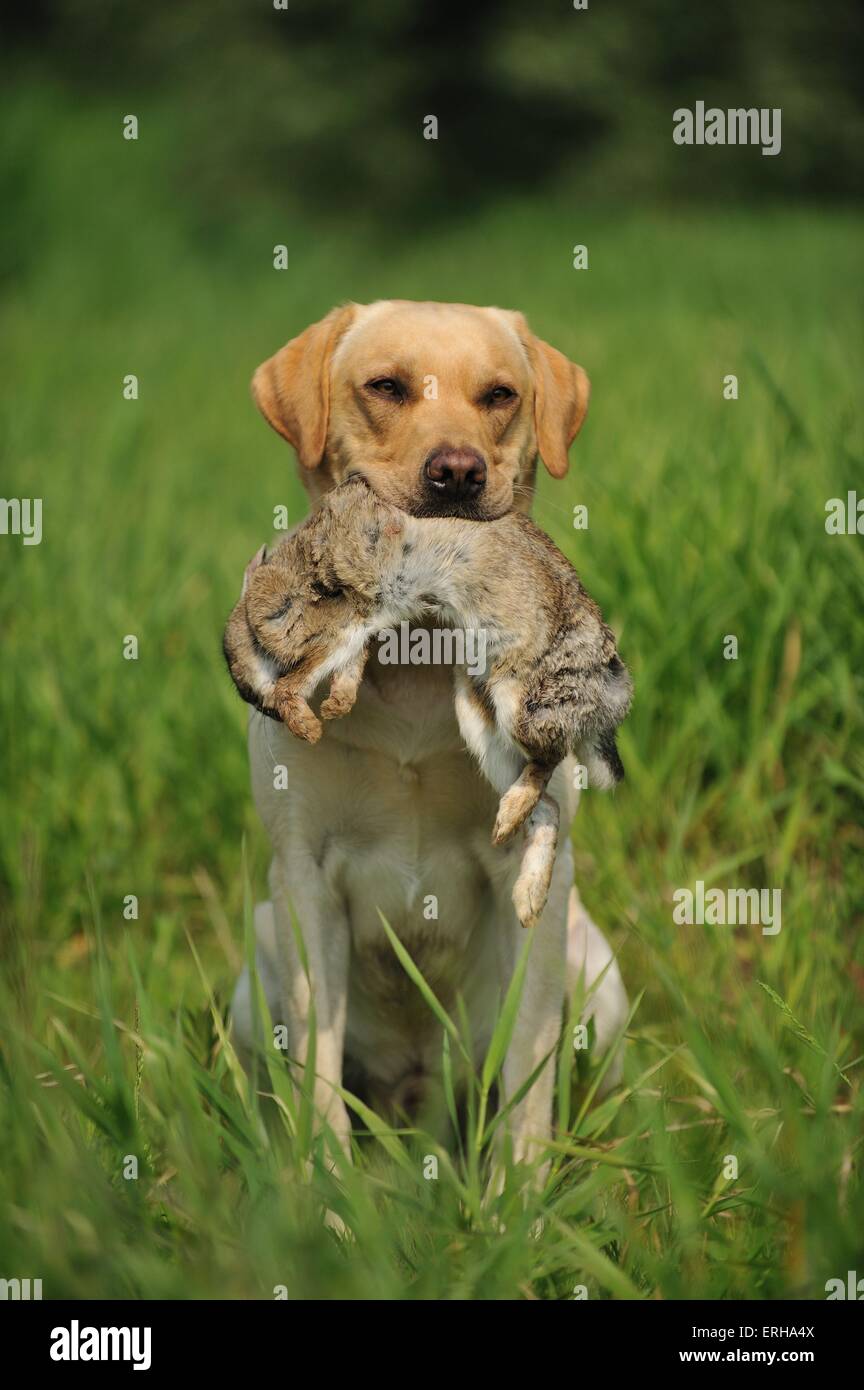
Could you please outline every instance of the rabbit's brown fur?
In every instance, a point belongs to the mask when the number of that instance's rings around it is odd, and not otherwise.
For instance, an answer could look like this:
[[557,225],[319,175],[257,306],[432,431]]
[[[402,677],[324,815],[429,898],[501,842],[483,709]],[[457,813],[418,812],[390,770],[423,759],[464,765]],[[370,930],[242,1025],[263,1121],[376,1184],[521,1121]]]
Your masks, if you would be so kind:
[[321,720],[346,715],[356,699],[370,637],[412,618],[485,633],[487,662],[483,673],[456,672],[456,709],[462,735],[501,797],[493,838],[503,844],[527,821],[528,840],[513,899],[524,925],[535,923],[546,899],[557,837],[558,807],[545,791],[551,772],[566,755],[574,751],[586,765],[589,785],[612,787],[623,775],[614,732],[629,708],[632,687],[613,635],[567,559],[527,517],[514,511],[486,523],[452,518],[414,518],[380,499],[358,478],[329,492],[313,515],[267,557],[260,551],[247,570],[243,593],[228,622],[223,646],[233,678],[243,698],[311,743],[321,736],[322,724],[307,702],[319,684],[329,678],[329,692],[320,709]]

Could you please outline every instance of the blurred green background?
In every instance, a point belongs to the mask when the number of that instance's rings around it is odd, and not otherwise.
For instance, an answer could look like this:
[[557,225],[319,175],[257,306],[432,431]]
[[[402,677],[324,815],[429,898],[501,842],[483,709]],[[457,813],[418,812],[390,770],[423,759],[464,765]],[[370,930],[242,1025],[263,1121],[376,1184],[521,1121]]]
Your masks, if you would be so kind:
[[[293,1297],[569,1298],[577,1281],[595,1297],[824,1296],[824,1281],[864,1267],[861,1124],[864,729],[861,717],[863,538],[825,535],[825,501],[864,486],[860,424],[861,151],[861,18],[852,4],[604,7],[376,4],[371,14],[296,2],[286,12],[218,0],[204,5],[34,4],[8,31],[2,88],[2,268],[5,362],[1,495],[43,498],[42,545],[0,536],[0,948],[2,963],[0,1277],[44,1277],[46,1296],[268,1297],[283,1282]],[[268,1127],[234,1071],[220,1029],[243,950],[244,904],[264,891],[268,850],[248,795],[244,711],[223,668],[219,638],[248,556],[271,530],[274,505],[305,509],[290,453],[254,412],[247,384],[256,363],[339,300],[387,296],[460,300],[523,309],[534,329],[587,368],[594,396],[565,484],[543,480],[535,514],[571,557],[617,630],[638,691],[621,743],[629,780],[614,798],[586,798],[573,832],[580,890],[616,948],[632,996],[646,990],[629,1029],[625,1086],[602,1107],[559,1115],[560,1165],[547,1192],[496,1226],[479,1206],[481,1174],[459,1153],[436,1185],[417,1180],[428,1137],[360,1147],[358,1172],[335,1187],[301,1122]],[[783,153],[673,146],[671,111],[695,103],[783,108]],[[673,927],[671,893],[700,879],[717,886],[782,888],[784,929]],[[325,1200],[358,1236],[338,1245],[317,1218]],[[574,503],[589,505],[589,531],[571,530]],[[121,659],[126,633],[140,638],[139,661]],[[589,270],[571,268],[575,243],[589,246]],[[738,635],[739,660],[722,660],[724,635]],[[426,114],[440,118],[439,141],[422,140]],[[126,373],[140,377],[139,400],[122,399]],[[139,921],[122,918],[127,893],[139,895]],[[141,1159],[137,1182],[121,1177],[128,1153]],[[137,142],[121,138],[127,113],[141,123]],[[726,374],[739,376],[739,400],[723,400]],[[273,246],[285,243],[289,268],[273,269]],[[739,1157],[739,1179],[721,1176],[728,1153]],[[543,1238],[525,1238],[542,1209]]]
[[[690,6],[668,0],[574,10],[570,1],[442,0],[434,5],[388,0],[361,7],[293,0],[277,11],[270,0],[200,0],[132,6],[113,0],[37,0],[14,18],[6,69],[17,79],[25,72],[78,108],[136,111],[148,142],[163,138],[162,187],[180,215],[216,245],[230,244],[235,223],[251,199],[314,209],[317,225],[364,226],[379,240],[476,215],[478,208],[513,194],[543,195],[556,184],[572,199],[617,197],[625,202],[686,197],[849,196],[861,191],[864,127],[859,93],[864,54],[864,17],[851,0],[827,0],[818,7],[786,0],[729,0],[717,5]],[[783,156],[673,146],[671,111],[699,100],[721,107],[782,107]],[[421,139],[422,120],[431,113],[440,119],[438,142]],[[27,143],[18,146],[18,178],[27,183]]]

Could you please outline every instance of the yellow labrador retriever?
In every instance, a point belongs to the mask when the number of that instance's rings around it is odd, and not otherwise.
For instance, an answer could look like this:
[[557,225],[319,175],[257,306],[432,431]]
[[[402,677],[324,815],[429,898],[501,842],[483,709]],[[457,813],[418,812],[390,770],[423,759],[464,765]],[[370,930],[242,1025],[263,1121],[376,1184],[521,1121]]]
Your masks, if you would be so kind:
[[[358,1089],[382,1110],[414,1112],[430,1099],[440,1079],[441,1030],[394,955],[380,924],[383,912],[448,1011],[464,999],[478,1063],[486,1052],[497,1008],[525,939],[510,900],[522,848],[491,846],[497,798],[462,742],[454,715],[453,672],[446,666],[380,663],[373,647],[355,708],[314,747],[293,737],[284,726],[252,711],[249,738],[254,797],[272,844],[271,899],[256,908],[257,964],[273,1018],[286,1027],[290,1057],[307,1058],[311,992],[317,1021],[316,1107],[347,1151],[351,1122],[336,1088]],[[555,479],[565,476],[569,447],[584,420],[590,387],[583,369],[534,336],[520,313],[455,304],[388,301],[338,308],[283,347],[254,373],[253,395],[267,422],[295,448],[313,507],[328,489],[359,473],[381,498],[418,517],[450,515],[483,520],[530,508],[538,456]],[[505,1097],[513,1095],[557,1042],[565,999],[583,971],[587,987],[606,971],[585,1012],[594,1019],[597,1049],[605,1049],[623,1024],[628,1000],[605,937],[586,914],[574,887],[570,840],[562,834],[546,908],[535,930],[519,1014],[501,1079]],[[516,1161],[535,1161],[551,1131],[554,1064],[550,1063],[508,1118]],[[234,993],[233,1016],[237,1048],[248,1063],[253,1041],[248,977],[244,971]],[[565,762],[549,785],[567,823],[575,811],[572,768]],[[304,935],[310,978],[301,966],[292,925],[292,909]],[[615,1081],[620,1061],[606,1075]]]

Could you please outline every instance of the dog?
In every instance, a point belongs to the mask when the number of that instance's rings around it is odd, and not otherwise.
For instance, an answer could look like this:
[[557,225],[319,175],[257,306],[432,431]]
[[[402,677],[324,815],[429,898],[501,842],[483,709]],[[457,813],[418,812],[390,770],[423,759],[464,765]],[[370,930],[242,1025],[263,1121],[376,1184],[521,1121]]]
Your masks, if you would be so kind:
[[[371,654],[354,708],[314,747],[258,712],[250,714],[249,743],[253,797],[271,841],[270,898],[256,907],[257,968],[273,1020],[287,1029],[289,1055],[302,1065],[308,1056],[311,993],[316,1019],[315,1110],[350,1159],[351,1122],[339,1088],[361,1091],[370,1104],[387,1113],[422,1108],[440,1085],[441,1028],[397,960],[381,926],[383,913],[447,1010],[463,1000],[478,1064],[488,1048],[496,1013],[524,940],[510,896],[521,862],[518,845],[491,845],[498,798],[460,737],[447,666],[387,665]],[[268,423],[294,447],[313,508],[335,487],[357,473],[379,498],[411,516],[489,521],[531,507],[538,457],[557,480],[568,471],[568,451],[584,420],[590,388],[584,371],[531,332],[522,314],[493,308],[396,300],[338,307],[259,366],[252,383],[253,397]],[[559,839],[546,906],[532,939],[519,1009],[500,1077],[499,1102],[508,1102],[558,1044],[565,1001],[584,979],[598,1054],[617,1043],[628,1013],[626,992],[612,951],[578,899],[568,836]],[[555,1061],[550,1061],[506,1116],[512,1159],[541,1176],[551,1127]],[[252,1065],[255,1046],[249,975],[243,971],[232,1000],[234,1042],[245,1065]],[[570,823],[578,801],[569,758],[555,771],[548,788]],[[621,1074],[620,1048],[604,1079],[611,1086]],[[292,914],[303,932],[306,960],[301,962]]]
[[[527,823],[526,845],[512,897],[522,927],[534,927],[545,904],[557,846],[559,807],[545,791],[553,771],[568,753],[578,753],[591,784],[607,790],[624,776],[614,734],[630,705],[632,686],[611,632],[564,555],[527,517],[514,511],[484,523],[453,518],[415,519],[381,500],[356,476],[327,493],[312,516],[267,557],[260,550],[247,567],[243,590],[225,628],[224,649],[230,672],[243,698],[312,744],[322,736],[323,721],[346,716],[355,704],[372,637],[422,615],[482,635],[483,669],[456,666],[456,714],[462,738],[501,797],[492,834],[493,845],[504,845]],[[325,679],[330,685],[317,717],[307,701]]]

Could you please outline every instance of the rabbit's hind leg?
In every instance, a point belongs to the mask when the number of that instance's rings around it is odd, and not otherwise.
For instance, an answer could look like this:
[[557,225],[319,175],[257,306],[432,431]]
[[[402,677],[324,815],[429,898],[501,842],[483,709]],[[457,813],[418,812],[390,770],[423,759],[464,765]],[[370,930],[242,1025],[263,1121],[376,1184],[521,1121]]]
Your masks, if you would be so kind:
[[519,921],[524,928],[533,928],[541,916],[547,900],[554,866],[558,841],[559,811],[558,803],[544,791],[526,823],[526,841],[519,872],[512,894],[512,899]]
[[493,832],[493,844],[498,845],[508,843],[536,808],[542,797],[556,764],[536,761],[527,762],[517,778],[502,795]]

